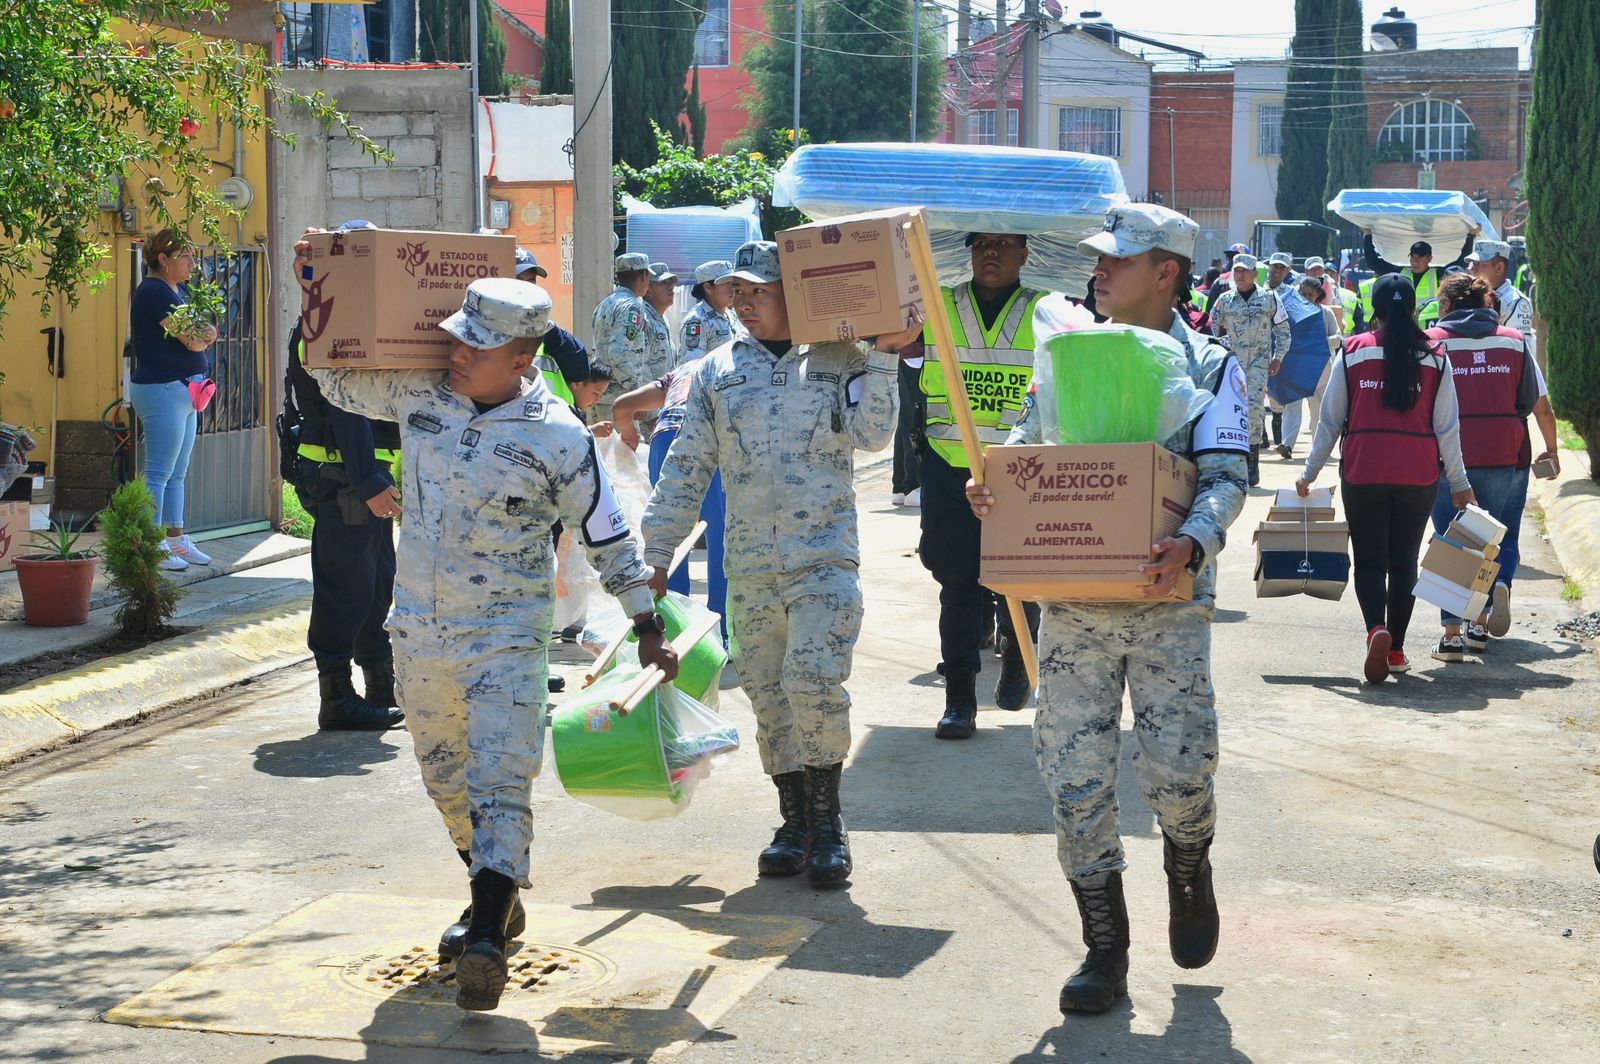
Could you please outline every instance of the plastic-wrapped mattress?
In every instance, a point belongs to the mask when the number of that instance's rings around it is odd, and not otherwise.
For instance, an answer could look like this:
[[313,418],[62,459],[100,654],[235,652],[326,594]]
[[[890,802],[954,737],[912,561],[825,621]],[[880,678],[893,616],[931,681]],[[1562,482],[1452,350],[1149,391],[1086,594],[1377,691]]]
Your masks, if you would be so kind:
[[1345,189],[1328,205],[1328,209],[1356,226],[1371,229],[1375,248],[1385,261],[1403,266],[1407,263],[1410,246],[1421,239],[1433,246],[1435,264],[1454,261],[1472,226],[1482,226],[1481,239],[1498,239],[1496,232],[1480,208],[1464,193],[1457,191],[1409,189]]
[[644,253],[653,261],[664,261],[679,276],[679,285],[692,285],[694,269],[704,262],[715,260],[733,261],[740,244],[761,238],[760,222],[756,200],[749,198],[727,207],[701,206],[659,208],[625,194],[623,201],[626,217],[627,251]]
[[1118,163],[1108,157],[1057,151],[969,145],[872,143],[807,145],[792,154],[773,181],[773,203],[795,207],[817,220],[872,210],[913,206],[925,207],[941,281],[950,285],[970,277],[970,253],[963,244],[966,232],[1026,233],[1032,250],[1022,278],[1029,287],[1080,294],[1094,262],[1077,254],[1077,242],[1102,228],[1106,210],[1128,200]]

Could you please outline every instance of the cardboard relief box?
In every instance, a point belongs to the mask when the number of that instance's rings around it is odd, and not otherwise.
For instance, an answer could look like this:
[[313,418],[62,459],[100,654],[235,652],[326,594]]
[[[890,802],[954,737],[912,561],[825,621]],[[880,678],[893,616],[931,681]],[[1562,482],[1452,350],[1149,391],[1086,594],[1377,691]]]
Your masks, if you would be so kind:
[[907,228],[921,217],[919,209],[895,209],[852,215],[782,231],[776,236],[792,339],[795,344],[847,341],[900,332],[927,319],[927,312]]
[[1333,498],[1335,490],[1331,487],[1310,489],[1307,497],[1301,498],[1293,488],[1277,490],[1267,518],[1267,522],[1300,521],[1324,522],[1333,521],[1336,517],[1336,510]]
[[1499,544],[1508,529],[1503,524],[1475,505],[1470,505],[1450,523],[1443,535],[1435,535],[1429,543],[1414,592],[1416,597],[1427,601],[1456,616],[1469,619],[1476,618],[1486,607],[1500,568],[1498,561]]
[[302,292],[301,320],[306,364],[309,368],[440,369],[447,366],[453,337],[438,328],[439,323],[458,310],[469,283],[483,277],[515,277],[515,241],[513,237],[395,230],[360,230],[351,232],[318,234],[310,237],[311,261],[299,281]]
[[0,497],[0,572],[14,570],[16,557],[32,553],[31,506],[33,479],[31,475],[25,474],[15,480]]
[[[1187,516],[1196,490],[1196,465],[1154,443],[1057,446],[998,446],[987,449],[984,461],[985,480],[995,497],[995,507],[982,524],[979,581],[994,591],[1032,600],[1085,601],[1149,601],[1142,592],[1152,581],[1139,567],[1151,560],[1150,545],[1175,533]],[[1184,570],[1167,600],[1184,602],[1193,596],[1193,575]]]
[[1255,579],[1258,598],[1285,597],[1300,594],[1331,601],[1341,599],[1349,579],[1348,526],[1345,522],[1269,521],[1258,526],[1254,538],[1257,548]]

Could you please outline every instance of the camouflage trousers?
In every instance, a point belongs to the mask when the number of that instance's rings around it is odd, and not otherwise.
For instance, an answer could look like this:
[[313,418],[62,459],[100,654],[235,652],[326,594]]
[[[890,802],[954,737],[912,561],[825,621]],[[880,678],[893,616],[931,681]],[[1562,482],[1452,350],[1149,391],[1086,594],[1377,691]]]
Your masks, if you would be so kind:
[[1250,415],[1250,429],[1252,445],[1263,439],[1265,415],[1264,407],[1269,376],[1270,356],[1264,352],[1253,356],[1247,360],[1243,357],[1238,358],[1245,371],[1248,393],[1246,397]]
[[393,630],[398,699],[411,734],[424,786],[443,818],[456,849],[471,852],[473,874],[488,867],[517,881],[524,889],[531,888],[529,852],[533,836],[530,789],[541,768],[546,716],[548,660],[544,645],[470,656],[457,641],[443,646],[423,634]]
[[850,750],[849,697],[842,684],[850,676],[853,648],[860,630],[864,606],[856,567],[848,565],[825,565],[787,574],[729,577],[727,600],[729,633],[741,685],[749,697],[757,722],[756,740],[764,770],[771,776],[796,771],[807,765],[822,767],[842,762]]
[[1217,720],[1210,671],[1211,604],[1194,603],[1048,603],[1042,620],[1039,699],[1035,722],[1036,760],[1053,799],[1060,864],[1068,878],[1087,885],[1125,868],[1116,791],[1122,744],[1121,722],[1124,687],[1130,695],[1133,712],[1134,763],[1143,797],[1165,832],[1180,843],[1210,839],[1216,822],[1213,782],[1218,756]]

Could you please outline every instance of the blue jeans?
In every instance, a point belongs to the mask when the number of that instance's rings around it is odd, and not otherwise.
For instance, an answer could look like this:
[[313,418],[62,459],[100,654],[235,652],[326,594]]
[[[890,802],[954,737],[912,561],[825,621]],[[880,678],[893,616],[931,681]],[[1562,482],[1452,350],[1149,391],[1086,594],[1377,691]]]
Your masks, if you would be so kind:
[[[726,639],[726,601],[727,583],[723,566],[726,500],[718,470],[713,476],[702,505],[700,517],[706,522],[707,566],[707,607],[723,618],[723,635]],[[678,434],[676,430],[663,430],[651,437],[648,458],[648,473],[653,486],[658,480],[669,450]],[[668,589],[687,596],[692,589],[687,563],[668,578]]]
[[[1507,533],[1500,545],[1498,560],[1501,567],[1496,581],[1511,586],[1519,558],[1517,530],[1526,500],[1528,469],[1479,467],[1466,470],[1478,506],[1507,527]],[[1442,535],[1458,512],[1451,500],[1451,490],[1447,480],[1441,476],[1432,517],[1435,532]],[[1442,622],[1447,625],[1459,625],[1463,620],[1441,611]]]
[[156,384],[129,383],[129,399],[138,416],[144,437],[145,455],[143,475],[155,502],[155,522],[159,528],[184,528],[185,483],[197,429],[198,415],[185,381]]

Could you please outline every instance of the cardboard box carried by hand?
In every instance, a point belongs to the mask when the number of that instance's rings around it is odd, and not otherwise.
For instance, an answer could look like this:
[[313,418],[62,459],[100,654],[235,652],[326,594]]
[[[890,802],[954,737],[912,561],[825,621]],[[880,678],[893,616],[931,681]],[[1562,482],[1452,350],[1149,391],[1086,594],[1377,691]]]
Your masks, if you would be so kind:
[[356,230],[347,232],[315,234],[307,238],[311,246],[311,260],[299,282],[302,293],[301,318],[306,367],[329,369],[446,369],[453,339],[437,325],[459,309],[470,282],[485,277],[515,277],[515,239],[507,236],[389,230]]
[[1349,579],[1348,526],[1345,522],[1286,521],[1262,523],[1253,536],[1258,550],[1255,574],[1257,598],[1284,597],[1300,594],[1333,601],[1341,598]]
[[921,214],[918,208],[899,208],[842,217],[782,231],[776,237],[792,342],[796,344],[848,341],[901,332],[927,319],[925,296],[937,299],[937,293],[923,293],[918,279],[908,226]]
[[1174,535],[1188,515],[1196,491],[1197,471],[1193,463],[1153,443],[1090,445],[996,446],[985,451],[984,479],[995,497],[994,507],[982,523],[979,582],[994,591],[1031,600],[1088,601],[1186,601],[1193,596],[1193,575],[1184,569],[1166,599],[1150,599],[1142,592],[1152,581],[1139,567],[1153,559],[1149,547],[1164,537]]
[[1333,499],[1334,487],[1311,488],[1307,497],[1301,498],[1294,488],[1277,490],[1272,507],[1267,518],[1267,522],[1304,521],[1319,522],[1335,520],[1336,511]]
[[1429,602],[1452,614],[1469,620],[1477,618],[1484,610],[1501,566],[1483,550],[1465,546],[1448,538],[1435,535],[1431,540],[1422,560],[1422,570],[1413,592],[1416,597]]

